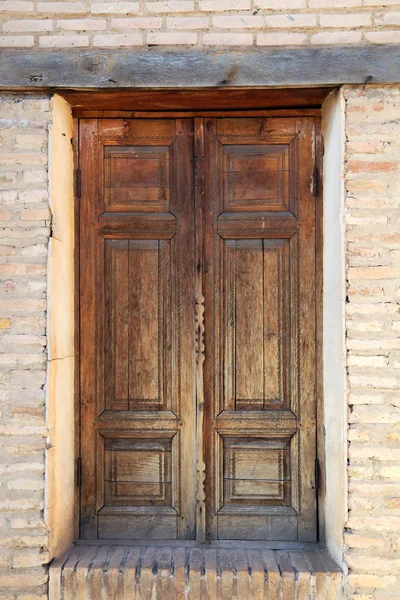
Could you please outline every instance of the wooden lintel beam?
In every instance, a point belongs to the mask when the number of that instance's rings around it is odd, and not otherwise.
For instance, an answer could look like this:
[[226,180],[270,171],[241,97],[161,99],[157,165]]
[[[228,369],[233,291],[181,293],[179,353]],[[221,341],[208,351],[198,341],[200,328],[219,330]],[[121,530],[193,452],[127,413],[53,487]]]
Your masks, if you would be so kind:
[[335,86],[343,84],[382,83],[400,82],[400,45],[362,45],[356,46],[266,48],[246,50],[188,50],[153,47],[138,50],[132,49],[70,49],[62,51],[49,51],[41,49],[3,49],[0,54],[0,88],[10,90],[25,89],[56,89],[87,90],[91,89],[190,88],[325,86]]

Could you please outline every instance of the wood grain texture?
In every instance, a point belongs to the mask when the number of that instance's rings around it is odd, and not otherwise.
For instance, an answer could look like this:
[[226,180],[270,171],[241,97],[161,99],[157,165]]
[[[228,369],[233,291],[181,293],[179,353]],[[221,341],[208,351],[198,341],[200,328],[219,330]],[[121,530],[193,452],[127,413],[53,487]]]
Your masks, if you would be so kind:
[[[74,293],[74,352],[75,354],[74,367],[74,457],[80,456],[81,431],[80,396],[80,290],[80,212],[79,199],[77,196],[76,184],[74,190],[74,246],[75,250],[74,257],[74,282],[75,286]],[[81,500],[80,489],[78,485],[80,474],[78,471],[78,461],[76,461],[75,476],[74,503],[75,508],[74,515],[74,538],[79,540],[80,532],[80,514],[81,516],[80,504]],[[74,170],[79,169],[79,119],[73,119],[74,135],[74,140],[72,144],[74,164]]]
[[223,303],[224,307],[224,405],[227,410],[234,406],[237,410],[263,409],[269,405],[284,404],[283,388],[286,384],[289,343],[286,325],[290,319],[287,288],[284,284],[287,280],[289,257],[289,245],[286,240],[251,239],[253,240],[228,240],[223,245],[224,279]]
[[160,262],[158,241],[133,241],[129,241],[129,272],[128,276],[130,305],[128,314],[130,347],[129,358],[129,404],[137,408],[143,404],[143,408],[157,408],[161,403],[161,358],[163,342],[162,335],[162,325],[159,312],[162,305],[160,274],[159,269]]
[[[205,241],[206,265],[205,291],[206,305],[206,348],[210,350],[205,366],[207,440],[207,473],[211,472],[207,489],[208,534],[211,539],[251,539],[316,540],[314,463],[315,451],[315,334],[315,211],[311,184],[314,165],[314,119],[300,118],[207,119],[206,133],[206,208]],[[228,166],[231,172],[241,172],[240,187],[234,178],[226,178]],[[265,185],[258,175],[264,171],[276,181]],[[269,162],[273,156],[281,156],[272,168]],[[235,206],[236,200],[244,202],[242,211]],[[287,408],[294,419],[290,424],[286,416]],[[270,213],[271,189],[275,197]],[[259,417],[266,410],[268,418]]]
[[108,351],[105,356],[105,368],[107,372],[106,383],[106,397],[105,402],[108,409],[129,410],[129,276],[129,241],[108,240],[105,244],[105,278],[111,284],[105,286],[105,302],[108,307],[106,328],[108,335]]
[[[316,308],[316,219],[312,185],[315,150],[315,117],[281,117],[256,117],[81,120],[83,188],[81,207],[81,314],[85,324],[81,332],[82,348],[88,349],[81,367],[84,484],[82,490],[82,535],[86,538],[162,539],[316,541],[316,495],[314,473],[316,450],[316,359],[315,336]],[[112,189],[125,190],[115,203]],[[201,585],[194,574],[193,586]]]
[[315,253],[315,201],[313,196],[312,175],[310,171],[310,157],[315,157],[315,119],[306,118],[302,120],[296,119],[298,142],[298,182],[299,210],[298,217],[301,224],[298,235],[297,277],[298,293],[298,318],[297,347],[299,367],[297,371],[298,387],[298,403],[297,414],[301,428],[299,432],[299,449],[301,465],[299,469],[300,485],[300,508],[298,536],[300,541],[311,541],[316,539],[316,498],[314,465],[306,457],[315,456],[316,450],[316,306],[315,271],[316,264]]
[[323,180],[323,156],[324,150],[320,119],[316,119],[316,154],[317,176],[317,185],[315,202],[316,204],[316,309],[317,313],[316,318],[316,384],[317,406],[316,416],[317,420],[317,456],[319,463],[319,484],[317,504],[317,514],[318,536],[318,540],[325,540],[325,512],[323,509],[326,492],[326,463],[324,438],[320,429],[324,419],[323,362],[323,288],[324,270],[323,247],[324,242],[323,233],[323,188],[322,184]]
[[263,264],[262,241],[250,241],[237,242],[235,249],[234,281],[235,311],[232,320],[235,324],[235,359],[233,365],[236,391],[235,398],[241,407],[248,402],[251,406],[253,402],[261,399],[261,405],[263,400],[263,288]]
[[204,331],[205,333],[204,316],[203,273],[204,260],[203,247],[204,175],[204,124],[203,119],[195,119],[194,124],[195,172],[195,194],[194,198],[195,204],[196,268],[196,278],[195,285],[196,289],[195,306],[196,341],[196,437],[197,441],[196,448],[196,467],[197,471],[196,492],[196,540],[201,543],[206,540],[206,507],[205,480],[204,439],[204,373],[203,368],[205,356]]
[[3,88],[37,89],[42,88],[76,88],[80,89],[157,87],[162,88],[192,87],[267,86],[336,85],[347,83],[364,83],[369,76],[372,83],[400,82],[399,49],[396,45],[377,45],[365,45],[318,47],[263,48],[217,52],[210,50],[190,50],[149,48],[137,50],[131,49],[91,50],[73,49],[53,51],[31,48],[29,52],[19,49],[3,49],[0,61],[0,78]]
[[80,450],[85,483],[81,490],[80,531],[80,537],[87,538],[97,537],[97,523],[95,511],[96,485],[94,475],[96,467],[95,460],[95,430],[93,426],[96,417],[97,401],[97,355],[96,350],[97,336],[96,321],[97,287],[96,258],[97,238],[95,228],[91,227],[86,228],[84,224],[93,222],[94,204],[94,199],[97,193],[97,182],[94,176],[95,157],[97,152],[95,139],[98,134],[98,120],[83,120],[80,124],[81,137],[80,154],[80,167],[86,175],[82,183],[82,199],[89,200],[80,202],[80,280],[86,284],[80,286],[80,302],[79,306],[80,318],[80,409],[81,423]]
[[[249,110],[249,116],[259,116],[250,114],[257,110],[275,112],[277,117],[285,116],[282,112],[285,108],[290,109],[290,116],[303,115],[305,110],[311,117],[321,106],[327,95],[332,91],[332,87],[316,87],[289,89],[280,87],[272,89],[268,87],[247,89],[229,88],[229,93],[224,89],[218,89],[208,88],[206,95],[202,89],[189,89],[186,85],[184,89],[133,89],[125,90],[121,89],[89,91],[60,91],[71,106],[75,115],[79,116],[82,111],[99,111],[104,113],[100,116],[109,121],[115,117],[165,119],[187,117],[223,116],[227,117],[236,116],[242,116],[242,110]],[[212,111],[227,111],[224,115],[215,115]],[[202,112],[207,114],[192,114],[191,111]],[[120,116],[117,111],[124,111]],[[180,110],[183,114],[177,115]]]
[[[80,293],[81,349],[86,353],[80,369],[83,475],[81,525],[81,537],[88,538],[117,536],[141,539],[154,538],[193,538],[195,525],[195,483],[193,479],[193,463],[195,455],[195,382],[192,353],[194,338],[192,299],[194,292],[194,206],[182,199],[192,197],[193,123],[181,120],[113,121],[81,120],[80,130],[82,175],[84,182],[80,207],[80,267],[82,276]],[[184,488],[186,502],[181,501]],[[117,162],[113,167],[110,156]]]
[[169,157],[168,146],[149,147],[137,145],[132,147],[116,146],[106,146],[104,154],[104,169],[105,183],[104,187],[105,201],[105,211],[110,212],[168,212],[170,207],[170,196]]

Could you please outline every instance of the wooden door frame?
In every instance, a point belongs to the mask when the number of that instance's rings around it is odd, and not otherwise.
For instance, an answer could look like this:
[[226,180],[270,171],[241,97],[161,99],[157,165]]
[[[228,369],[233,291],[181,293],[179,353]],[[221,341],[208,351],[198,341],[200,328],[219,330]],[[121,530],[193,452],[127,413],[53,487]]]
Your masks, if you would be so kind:
[[[75,244],[74,268],[75,272],[75,366],[74,370],[75,388],[75,480],[77,485],[81,476],[77,462],[80,452],[80,346],[79,342],[80,331],[79,296],[80,287],[79,248],[80,225],[79,210],[80,181],[79,160],[79,118],[182,118],[239,116],[244,117],[315,117],[316,137],[316,198],[316,364],[316,452],[319,484],[317,498],[317,520],[318,542],[325,542],[325,530],[323,505],[325,474],[325,451],[323,433],[323,367],[322,356],[323,338],[322,305],[323,277],[323,217],[322,172],[323,144],[321,132],[321,105],[333,88],[308,88],[297,95],[298,90],[282,90],[262,90],[252,89],[240,90],[203,90],[183,90],[179,88],[177,97],[172,99],[177,104],[175,109],[171,107],[171,91],[160,90],[127,92],[75,92],[59,94],[71,105],[74,127],[73,147],[75,176],[74,194]],[[75,539],[80,540],[80,488],[75,484]],[[304,99],[309,94],[309,107],[302,106]],[[235,102],[246,105],[246,108],[235,108]],[[147,101],[146,110],[142,110],[144,97]],[[297,542],[289,542],[288,546],[295,547]],[[252,95],[256,108],[251,108]],[[276,108],[280,98],[282,108]],[[205,101],[209,105],[203,109]]]

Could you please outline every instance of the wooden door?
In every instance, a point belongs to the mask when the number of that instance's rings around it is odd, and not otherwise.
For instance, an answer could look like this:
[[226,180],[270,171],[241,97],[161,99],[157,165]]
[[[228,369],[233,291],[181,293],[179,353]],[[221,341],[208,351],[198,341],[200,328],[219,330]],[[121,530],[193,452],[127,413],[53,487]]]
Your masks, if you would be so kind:
[[80,254],[81,452],[83,468],[81,499],[81,534],[84,538],[292,540],[311,541],[316,539],[315,457],[316,453],[315,360],[315,204],[313,193],[315,142],[314,118],[242,117],[238,118],[130,119],[81,120],[80,130],[80,158],[82,173],[82,193],[80,213]]
[[191,120],[91,120],[80,121],[80,164],[82,172],[82,188],[80,204],[80,296],[81,436],[82,484],[81,495],[81,537],[155,539],[193,538],[195,534],[195,445],[194,320],[193,311],[194,283],[193,125]]
[[316,499],[314,471],[316,445],[315,430],[315,203],[313,193],[314,142],[314,118],[226,118],[207,120],[205,131],[206,162],[205,167],[205,352],[204,379],[205,385],[207,536],[212,539],[281,540],[316,540]]

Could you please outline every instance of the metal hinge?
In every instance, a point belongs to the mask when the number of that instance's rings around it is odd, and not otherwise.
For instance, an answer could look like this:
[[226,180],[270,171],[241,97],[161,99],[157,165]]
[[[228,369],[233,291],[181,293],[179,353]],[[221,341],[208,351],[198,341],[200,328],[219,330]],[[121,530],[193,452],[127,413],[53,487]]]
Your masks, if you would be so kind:
[[320,482],[320,472],[319,461],[317,457],[315,460],[315,489],[318,490],[319,490]]
[[76,171],[76,194],[77,198],[81,198],[81,171],[82,170],[78,169]]
[[81,457],[78,457],[77,460],[77,485],[79,488],[82,487],[82,461]]
[[313,195],[315,199],[317,195],[318,179],[318,172],[316,164],[314,167],[313,176]]

